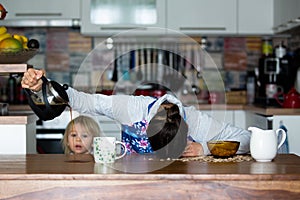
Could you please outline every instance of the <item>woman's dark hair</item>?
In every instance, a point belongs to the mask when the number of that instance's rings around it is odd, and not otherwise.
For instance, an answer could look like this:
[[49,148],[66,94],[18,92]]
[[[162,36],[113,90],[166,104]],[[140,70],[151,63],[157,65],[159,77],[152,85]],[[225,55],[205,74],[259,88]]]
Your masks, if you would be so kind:
[[178,106],[174,104],[168,103],[167,101],[162,104],[158,110],[157,114],[152,118],[147,129],[147,134],[150,143],[152,147],[153,151],[155,151],[158,156],[164,158],[176,158],[180,157],[184,150],[186,146],[187,142],[187,137],[188,127],[186,123],[180,114]]

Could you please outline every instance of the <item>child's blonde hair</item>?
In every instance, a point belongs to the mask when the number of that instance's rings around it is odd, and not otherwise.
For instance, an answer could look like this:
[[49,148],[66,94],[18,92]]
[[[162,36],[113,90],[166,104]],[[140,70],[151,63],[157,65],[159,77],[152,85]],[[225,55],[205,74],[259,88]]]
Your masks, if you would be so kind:
[[99,125],[94,119],[88,116],[87,116],[82,115],[75,118],[69,122],[65,130],[64,135],[62,141],[62,145],[65,154],[70,154],[71,152],[71,151],[68,145],[68,137],[69,133],[73,130],[73,125],[78,124],[79,124],[85,128],[87,132],[93,136],[93,137],[97,137],[100,136],[101,133]]

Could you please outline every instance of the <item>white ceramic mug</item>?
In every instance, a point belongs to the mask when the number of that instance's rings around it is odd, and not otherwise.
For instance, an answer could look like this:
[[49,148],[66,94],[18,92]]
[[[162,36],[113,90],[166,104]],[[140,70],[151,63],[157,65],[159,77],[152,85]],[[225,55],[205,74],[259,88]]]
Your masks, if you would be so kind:
[[[286,139],[286,133],[283,129],[271,130],[264,130],[254,127],[249,127],[248,130],[252,131],[251,135],[250,144],[250,151],[251,155],[256,161],[261,162],[269,162],[273,160],[277,154],[277,150],[282,146]],[[278,145],[278,136],[280,132],[282,135],[280,143]]]
[[[117,141],[115,137],[94,137],[93,142],[93,149],[94,159],[96,163],[114,163],[115,161],[116,160],[121,158],[125,156],[127,150],[125,144],[119,141]],[[121,145],[123,148],[123,153],[119,155],[117,155],[117,145]]]
[[266,97],[269,98],[275,98],[275,97],[278,93],[282,93],[283,92],[283,88],[282,87],[275,84],[266,84]]

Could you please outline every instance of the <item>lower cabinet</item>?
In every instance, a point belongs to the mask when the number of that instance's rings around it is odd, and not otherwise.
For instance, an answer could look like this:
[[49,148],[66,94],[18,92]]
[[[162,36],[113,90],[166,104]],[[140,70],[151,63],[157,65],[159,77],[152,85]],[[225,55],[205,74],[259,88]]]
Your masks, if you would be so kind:
[[36,152],[36,130],[35,121],[25,124],[0,124],[0,138],[1,136],[0,145],[0,154],[35,154]]
[[202,110],[202,112],[209,114],[209,115],[218,120],[221,122],[230,123],[238,127],[246,129],[247,128],[246,125],[245,111],[243,110],[206,110]]
[[116,122],[116,121],[109,118],[105,116],[97,116],[98,121],[100,125],[100,129],[101,129],[103,135],[105,136],[112,137],[116,137],[117,139],[117,140],[121,141],[121,127],[120,123]]

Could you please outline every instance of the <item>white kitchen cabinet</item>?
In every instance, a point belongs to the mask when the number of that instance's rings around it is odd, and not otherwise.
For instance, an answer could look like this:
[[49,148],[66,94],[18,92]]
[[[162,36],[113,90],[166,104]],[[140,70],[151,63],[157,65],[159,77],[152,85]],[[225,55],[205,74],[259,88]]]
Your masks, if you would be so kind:
[[246,112],[243,110],[234,110],[233,113],[234,121],[234,125],[241,128],[246,129],[248,128],[246,122]]
[[165,33],[166,19],[166,1],[164,0],[113,0],[108,1],[106,0],[83,0],[81,7],[81,33],[85,35],[110,35],[122,33],[128,35],[137,35],[150,34]]
[[200,111],[209,115],[215,119],[221,122],[230,123],[234,124],[234,111],[230,110],[202,110]]
[[274,9],[273,0],[250,0],[252,1],[246,0],[238,0],[237,2],[238,6],[237,11],[238,9],[238,14],[237,18],[238,24],[237,26],[238,34],[273,34],[273,11]]
[[5,20],[2,20],[0,24],[8,26],[62,26],[72,26],[79,25],[80,15],[80,4],[81,0],[50,0],[52,1],[44,0],[2,0],[1,3],[6,9],[8,12]]
[[234,125],[235,126],[245,129],[247,128],[246,126],[246,122],[245,111],[243,110],[205,110],[200,110],[203,112],[208,114],[214,118],[221,122],[230,123]]
[[237,30],[237,26],[236,22],[237,16],[237,0],[184,0],[186,1],[178,0],[167,0],[167,28],[173,30],[182,32],[188,34],[222,34],[226,33],[235,34]]
[[101,131],[104,136],[109,136],[118,138],[116,139],[120,141],[121,141],[121,124],[105,116],[95,116],[95,117],[99,123]]
[[299,20],[300,14],[300,1],[298,0],[274,0],[274,28],[275,32],[281,32],[292,28],[300,25],[300,18]]
[[0,154],[32,154],[36,153],[36,123],[37,117],[33,114],[28,114],[28,116],[0,116],[0,138],[1,136],[0,145]]

